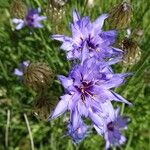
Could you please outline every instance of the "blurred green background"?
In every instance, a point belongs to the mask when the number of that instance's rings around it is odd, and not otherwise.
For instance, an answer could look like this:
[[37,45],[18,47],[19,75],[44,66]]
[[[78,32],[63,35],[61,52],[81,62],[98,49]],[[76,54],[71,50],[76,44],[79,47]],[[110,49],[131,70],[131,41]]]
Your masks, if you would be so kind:
[[[13,75],[14,68],[17,68],[20,63],[25,60],[30,60],[30,62],[43,62],[48,64],[54,70],[56,74],[60,74],[67,75],[70,68],[70,63],[66,61],[65,54],[64,52],[59,50],[60,44],[50,39],[50,35],[55,33],[62,34],[70,34],[69,29],[69,23],[72,19],[71,15],[72,9],[76,8],[81,15],[89,15],[92,20],[96,19],[100,14],[109,12],[113,6],[122,1],[116,0],[95,0],[94,3],[95,3],[94,7],[87,7],[85,0],[69,0],[63,7],[57,8],[56,12],[52,11],[47,0],[24,0],[25,4],[30,7],[36,8],[41,7],[42,9],[42,15],[48,15],[48,19],[43,22],[45,28],[39,29],[35,29],[31,35],[30,30],[26,27],[19,31],[14,30],[14,26],[11,22],[12,16],[10,12],[12,0],[0,0],[0,150],[8,149],[9,150],[30,150],[31,148],[29,131],[28,131],[25,118],[26,115],[31,129],[35,150],[71,150],[75,149],[86,150],[99,150],[104,149],[105,141],[93,130],[92,132],[84,141],[75,147],[72,143],[69,137],[63,137],[66,131],[66,123],[62,117],[51,122],[46,121],[40,117],[43,113],[47,113],[45,108],[38,110],[39,116],[32,115],[35,110],[34,106],[35,100],[37,96],[35,92],[25,87],[17,77]],[[124,112],[125,115],[130,117],[131,121],[127,129],[124,133],[128,140],[120,149],[125,150],[150,150],[150,72],[150,12],[150,0],[131,0],[133,15],[129,28],[135,31],[143,31],[142,35],[135,37],[139,45],[142,54],[139,62],[132,66],[123,66],[120,64],[116,65],[115,72],[120,72],[124,70],[134,73],[133,77],[129,78],[125,84],[115,90],[120,94],[133,103],[133,107],[126,106]],[[63,89],[55,77],[53,84],[49,89],[49,101],[53,101],[53,99],[58,99],[63,93]],[[51,17],[57,13],[58,10],[67,11],[60,21]],[[120,40],[125,34],[125,30],[121,30],[119,33]],[[105,29],[109,28],[106,24]]]

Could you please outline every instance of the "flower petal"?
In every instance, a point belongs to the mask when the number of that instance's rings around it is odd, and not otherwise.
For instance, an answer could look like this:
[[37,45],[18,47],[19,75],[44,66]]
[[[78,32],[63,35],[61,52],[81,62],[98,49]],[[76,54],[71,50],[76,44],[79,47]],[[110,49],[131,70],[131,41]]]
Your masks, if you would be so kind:
[[73,80],[70,78],[68,78],[62,75],[58,75],[58,78],[61,82],[64,87],[65,89],[66,87],[66,89],[72,85],[73,85]]
[[75,108],[75,109],[71,111],[71,122],[74,130],[76,130],[78,127],[80,122],[79,122],[81,118],[80,118],[78,110]]
[[20,30],[21,29],[25,26],[24,22],[19,23],[16,27],[16,30]]
[[78,21],[80,19],[79,12],[78,14],[77,10],[73,10],[72,14],[73,16],[73,21],[74,23]]
[[13,20],[12,18],[12,22],[16,24],[18,24],[22,22],[25,22],[21,19],[14,18]]
[[65,112],[68,108],[68,104],[71,97],[70,95],[66,94],[67,95],[61,96],[61,100],[60,100],[52,114],[49,118],[48,120],[51,121],[51,120],[56,118]]
[[91,108],[87,109],[89,110],[89,117],[96,126],[102,126],[103,124],[103,118],[99,115],[97,115],[97,114],[93,112]]
[[14,72],[15,75],[19,76],[23,76],[23,72],[18,69],[15,69]]
[[100,16],[95,20],[97,21],[93,22],[93,26],[94,28],[98,28],[101,29],[103,25],[104,21],[108,16],[108,14],[104,14]]
[[112,98],[114,99],[111,99],[119,102],[122,102],[128,104],[130,106],[132,106],[132,104],[125,99],[123,97],[116,93],[112,91],[110,92],[113,94]]

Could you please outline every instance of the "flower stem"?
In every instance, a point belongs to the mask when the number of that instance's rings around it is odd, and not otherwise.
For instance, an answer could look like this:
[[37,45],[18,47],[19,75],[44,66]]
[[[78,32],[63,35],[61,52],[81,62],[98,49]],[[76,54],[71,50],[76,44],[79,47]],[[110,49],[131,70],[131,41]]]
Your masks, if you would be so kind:
[[9,133],[10,119],[10,110],[7,110],[7,121],[5,135],[5,146],[7,150],[8,148],[8,137]]
[[24,112],[24,116],[27,127],[29,134],[31,145],[31,149],[34,150],[34,144],[31,130],[28,119],[26,114]]
[[131,143],[133,137],[133,133],[131,132],[128,142],[126,145],[125,150],[128,150]]

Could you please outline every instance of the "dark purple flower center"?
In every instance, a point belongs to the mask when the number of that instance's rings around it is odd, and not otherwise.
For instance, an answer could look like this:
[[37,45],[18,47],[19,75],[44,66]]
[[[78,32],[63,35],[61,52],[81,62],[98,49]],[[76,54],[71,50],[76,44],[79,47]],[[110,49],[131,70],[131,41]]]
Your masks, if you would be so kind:
[[93,82],[92,81],[90,82],[82,81],[82,82],[81,86],[75,86],[77,90],[81,93],[81,98],[84,102],[85,99],[85,97],[92,96],[93,96],[92,92],[93,86]]
[[29,26],[32,26],[34,21],[33,16],[34,15],[28,15],[26,18],[26,20]]
[[114,124],[111,120],[111,122],[107,124],[107,128],[109,131],[113,131],[114,129]]
[[92,41],[93,39],[94,38],[89,35],[89,38],[87,39],[87,43],[89,50],[91,50],[92,51],[97,49],[98,45],[96,44]]

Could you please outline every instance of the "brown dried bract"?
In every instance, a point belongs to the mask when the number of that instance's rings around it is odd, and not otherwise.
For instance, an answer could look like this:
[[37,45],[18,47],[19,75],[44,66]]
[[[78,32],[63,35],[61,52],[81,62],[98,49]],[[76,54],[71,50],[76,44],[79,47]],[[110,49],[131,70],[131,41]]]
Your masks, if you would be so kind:
[[109,26],[113,29],[124,29],[128,27],[131,21],[132,14],[132,10],[131,6],[128,2],[124,1],[122,2],[116,6],[110,11],[110,16],[109,14],[108,20]]
[[26,86],[31,88],[37,91],[45,90],[48,86],[49,88],[52,83],[54,78],[54,73],[50,67],[46,64],[42,63],[31,63],[24,71],[24,82]]
[[141,50],[138,44],[135,40],[127,38],[126,38],[122,41],[121,46],[122,50],[124,51],[123,60],[123,65],[133,65],[135,64],[140,60],[141,56]]
[[54,32],[62,32],[60,31],[64,29],[61,28],[62,26],[63,17],[65,16],[65,9],[64,7],[67,1],[68,0],[50,0],[48,1],[47,14],[48,18],[52,24],[52,29],[53,27]]
[[10,5],[10,15],[11,13],[12,17],[17,18],[24,19],[27,13],[27,7],[23,1],[24,0],[13,0]]

